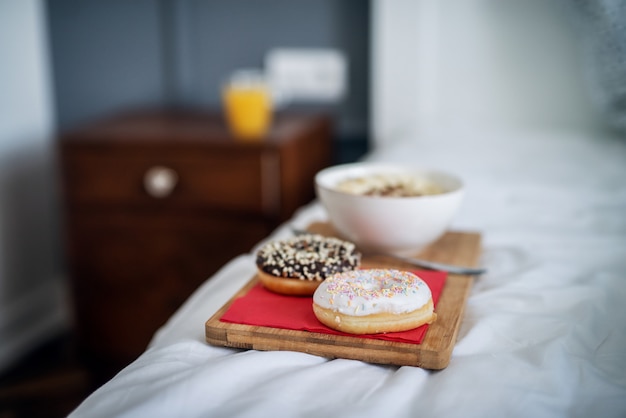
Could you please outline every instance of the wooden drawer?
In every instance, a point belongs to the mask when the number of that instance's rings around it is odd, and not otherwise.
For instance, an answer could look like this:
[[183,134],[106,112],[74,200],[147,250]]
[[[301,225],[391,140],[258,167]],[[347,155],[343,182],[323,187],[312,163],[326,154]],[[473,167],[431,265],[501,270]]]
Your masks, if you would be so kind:
[[[172,152],[158,152],[148,149],[143,152],[100,152],[88,149],[68,149],[64,154],[64,180],[69,207],[102,207],[118,205],[139,208],[156,207],[230,210],[269,215],[275,212],[280,189],[280,159],[278,153],[270,150],[243,152],[232,153],[227,150]],[[154,176],[165,168],[173,177],[175,184],[170,192],[160,196],[150,193],[150,183],[158,180]]]
[[[249,251],[298,208],[315,197],[313,179],[316,172],[329,164],[331,152],[331,125],[328,117],[285,114],[277,119],[266,139],[256,142],[241,142],[232,138],[218,114],[201,112],[148,111],[127,113],[100,120],[62,135],[58,142],[65,205],[68,261],[78,342],[85,356],[93,359],[91,367],[102,368],[103,378],[108,378],[142,352],[155,332],[193,291],[233,257]],[[167,193],[155,197],[146,186],[149,174],[155,168],[163,168],[175,172],[175,186]]]
[[143,351],[154,333],[175,311],[193,291],[235,255],[247,252],[271,231],[265,223],[244,218],[230,217],[213,218],[209,216],[201,218],[181,215],[133,214],[114,212],[80,217],[71,221],[72,231],[69,258],[72,271],[72,291],[75,302],[76,325],[83,345],[91,352],[112,357],[123,366]]

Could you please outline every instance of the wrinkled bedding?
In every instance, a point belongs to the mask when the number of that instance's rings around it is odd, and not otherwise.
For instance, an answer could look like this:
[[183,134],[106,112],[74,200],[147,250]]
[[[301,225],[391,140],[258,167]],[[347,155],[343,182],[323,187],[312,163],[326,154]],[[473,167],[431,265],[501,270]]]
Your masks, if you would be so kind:
[[[298,352],[260,352],[211,346],[204,341],[204,323],[254,274],[253,250],[234,259],[205,282],[156,334],[146,352],[88,398],[73,412],[72,417],[140,416],[145,417],[412,417],[626,417],[626,140],[604,135],[576,132],[466,134],[451,133],[400,139],[372,152],[366,159],[448,169],[464,178],[468,194],[451,229],[482,232],[483,236],[482,263],[489,272],[475,280],[449,366],[440,372],[411,367],[380,366],[352,360],[324,358]],[[325,212],[317,201],[297,211],[290,223],[303,227],[313,220],[326,220]],[[268,238],[289,236],[286,224]]]

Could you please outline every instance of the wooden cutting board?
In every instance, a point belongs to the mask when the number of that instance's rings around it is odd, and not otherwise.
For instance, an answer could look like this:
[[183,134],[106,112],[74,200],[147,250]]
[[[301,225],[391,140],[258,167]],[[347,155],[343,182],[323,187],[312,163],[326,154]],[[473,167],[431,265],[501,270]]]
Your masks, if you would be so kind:
[[[227,311],[234,299],[247,293],[258,281],[255,275],[241,290],[205,323],[206,342],[214,345],[246,349],[266,350],[282,350],[304,352],[329,358],[345,358],[380,364],[403,365],[415,366],[430,369],[443,369],[448,365],[463,316],[465,307],[473,282],[473,277],[449,274],[436,308],[437,320],[429,327],[422,344],[412,344],[315,333],[311,332],[220,322],[220,317]],[[416,256],[434,261],[471,266],[477,266],[481,251],[481,235],[474,232],[457,232],[451,231]],[[382,256],[366,257],[362,259],[362,268],[381,268],[416,269],[416,267]],[[328,223],[315,223],[309,226],[309,231],[329,236],[339,236]]]

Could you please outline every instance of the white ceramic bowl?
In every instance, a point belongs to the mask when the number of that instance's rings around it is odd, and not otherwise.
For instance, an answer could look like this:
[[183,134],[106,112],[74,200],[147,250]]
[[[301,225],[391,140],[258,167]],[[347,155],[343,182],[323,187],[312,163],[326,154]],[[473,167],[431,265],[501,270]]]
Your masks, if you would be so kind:
[[[329,167],[317,173],[315,178],[316,194],[327,211],[330,221],[343,238],[353,242],[364,251],[377,251],[402,255],[415,254],[442,236],[446,231],[458,210],[464,195],[464,187],[462,181],[456,176],[450,173],[434,170],[375,163],[354,163]],[[338,191],[335,186],[344,179],[368,176],[376,174],[407,174],[431,181],[442,189],[443,193],[410,197],[366,196]]]

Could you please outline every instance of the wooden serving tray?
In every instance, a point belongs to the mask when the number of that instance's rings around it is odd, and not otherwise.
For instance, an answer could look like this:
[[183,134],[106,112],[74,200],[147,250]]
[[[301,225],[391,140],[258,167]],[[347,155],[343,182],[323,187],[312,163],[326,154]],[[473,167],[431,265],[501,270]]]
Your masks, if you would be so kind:
[[[468,297],[473,283],[473,277],[449,274],[436,308],[437,320],[430,325],[422,343],[416,344],[394,342],[348,336],[341,336],[302,331],[220,322],[220,317],[227,311],[234,299],[245,294],[257,283],[256,275],[229,301],[205,323],[206,342],[214,345],[237,348],[263,350],[280,350],[304,352],[330,358],[345,358],[380,364],[403,365],[415,366],[430,369],[442,369],[448,366]],[[481,235],[474,232],[448,232],[436,242],[421,252],[418,256],[434,261],[471,266],[477,265],[481,250]],[[416,267],[384,256],[366,257],[362,259],[362,268],[394,268],[415,270]],[[308,231],[330,236],[339,236],[328,223],[315,223],[309,226]]]

